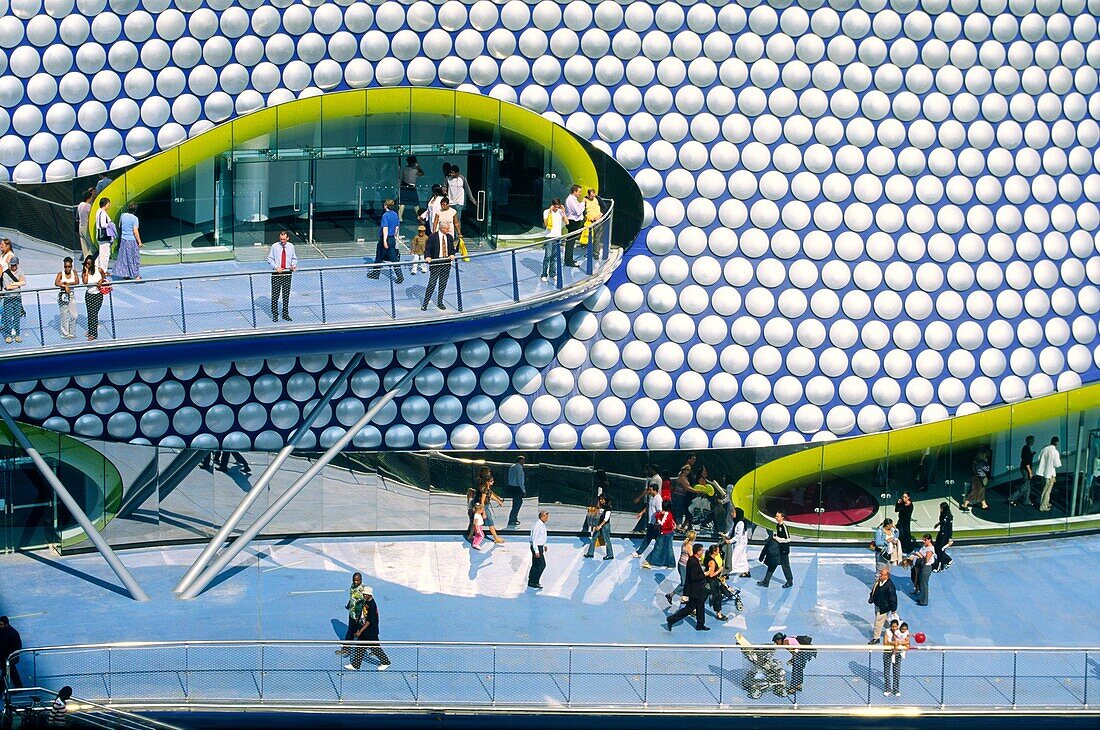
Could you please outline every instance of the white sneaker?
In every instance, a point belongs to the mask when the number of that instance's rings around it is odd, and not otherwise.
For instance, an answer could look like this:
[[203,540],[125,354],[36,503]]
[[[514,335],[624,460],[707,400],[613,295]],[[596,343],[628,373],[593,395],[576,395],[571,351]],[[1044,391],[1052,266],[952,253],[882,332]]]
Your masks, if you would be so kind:
[[389,663],[386,663],[378,665],[378,670],[380,671],[388,669],[391,665]]
[[344,669],[346,670],[355,671],[359,669],[353,665],[349,663],[349,664],[344,665]]
[[885,696],[891,696],[893,693],[891,691],[887,690],[888,691],[884,691],[883,694]]
[[641,557],[640,553],[636,552],[633,552],[631,556],[633,558],[637,558]]
[[540,277],[540,279],[541,282],[546,282],[548,281],[548,277],[544,276]]

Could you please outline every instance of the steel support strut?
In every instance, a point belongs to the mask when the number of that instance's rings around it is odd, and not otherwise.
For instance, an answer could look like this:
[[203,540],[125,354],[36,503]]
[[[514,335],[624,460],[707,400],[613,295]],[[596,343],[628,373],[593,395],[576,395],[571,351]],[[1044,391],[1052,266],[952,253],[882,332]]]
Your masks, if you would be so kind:
[[209,562],[214,555],[224,544],[246,513],[256,501],[286,460],[298,445],[323,410],[346,383],[358,368],[364,359],[364,354],[358,353],[351,359],[314,407],[305,417],[283,447],[265,469],[233,512],[197,558],[174,589],[177,594],[186,590]]
[[134,600],[141,601],[148,601],[149,597],[95,527],[87,515],[78,504],[8,412],[0,402],[0,416],[24,452],[30,457],[36,468],[53,490],[124,585]]
[[351,442],[355,435],[371,421],[376,414],[392,401],[405,385],[418,375],[442,346],[435,346],[389,390],[383,395],[327,450],[227,548],[183,591],[179,593],[180,598],[189,600],[200,594],[218,574],[228,566],[251,542],[321,471],[334,458]]

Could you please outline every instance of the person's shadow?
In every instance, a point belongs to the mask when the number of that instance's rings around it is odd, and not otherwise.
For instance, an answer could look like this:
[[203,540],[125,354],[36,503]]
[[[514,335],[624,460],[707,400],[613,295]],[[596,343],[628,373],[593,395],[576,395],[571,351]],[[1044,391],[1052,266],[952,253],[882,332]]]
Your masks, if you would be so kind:
[[348,627],[348,624],[337,619],[331,619],[331,625],[335,634],[338,639],[344,639],[346,635]]
[[475,549],[471,545],[470,550],[470,565],[468,573],[469,580],[475,580],[480,570],[485,566],[491,563],[493,547],[483,553],[481,550]]
[[873,688],[882,689],[884,686],[884,678],[880,671],[872,669],[867,665],[854,661],[849,661],[849,670],[851,674],[864,680]]

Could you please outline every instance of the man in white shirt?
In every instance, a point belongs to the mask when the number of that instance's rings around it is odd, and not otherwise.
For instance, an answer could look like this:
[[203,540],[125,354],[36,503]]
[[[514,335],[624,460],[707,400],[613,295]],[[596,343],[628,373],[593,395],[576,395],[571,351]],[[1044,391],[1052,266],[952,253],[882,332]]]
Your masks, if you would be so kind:
[[520,455],[515,463],[508,469],[507,480],[512,499],[512,505],[508,521],[508,527],[516,527],[520,526],[519,514],[523,500],[526,495],[524,467],[525,463],[525,457]]
[[294,246],[289,240],[289,234],[286,230],[279,232],[279,240],[271,246],[267,261],[272,269],[271,284],[271,313],[273,322],[277,322],[279,312],[278,303],[281,297],[282,305],[282,318],[286,321],[292,321],[289,312],[289,302],[292,276],[297,267],[297,260]]
[[474,194],[465,177],[461,175],[459,166],[452,165],[449,170],[445,179],[445,192],[451,206],[456,212],[457,219],[461,221],[463,211],[468,197],[473,198]]
[[559,198],[553,198],[550,207],[543,212],[543,220],[547,238],[544,241],[543,262],[541,272],[541,281],[546,282],[548,278],[556,274],[557,253],[560,245],[559,239],[563,234],[566,224],[564,207]]
[[645,538],[642,544],[631,556],[635,558],[642,557],[647,547],[660,536],[660,527],[655,521],[655,514],[662,509],[662,499],[659,492],[659,488],[649,484],[647,488],[646,507],[643,511],[646,517]]
[[571,189],[570,193],[565,202],[565,213],[568,234],[574,234],[567,237],[564,266],[579,266],[574,257],[574,248],[581,231],[584,227],[585,207],[582,196],[582,186],[574,184]]
[[547,531],[546,524],[549,518],[549,511],[543,510],[539,512],[538,519],[532,527],[530,535],[530,547],[532,554],[532,564],[528,579],[528,586],[537,590],[542,589],[540,579],[546,567],[545,554],[547,550]]
[[1058,445],[1059,437],[1053,436],[1049,445],[1043,448],[1039,455],[1038,463],[1035,473],[1044,479],[1044,486],[1042,491],[1039,509],[1041,511],[1050,511],[1052,507],[1050,500],[1053,487],[1057,477],[1057,469],[1062,466]]

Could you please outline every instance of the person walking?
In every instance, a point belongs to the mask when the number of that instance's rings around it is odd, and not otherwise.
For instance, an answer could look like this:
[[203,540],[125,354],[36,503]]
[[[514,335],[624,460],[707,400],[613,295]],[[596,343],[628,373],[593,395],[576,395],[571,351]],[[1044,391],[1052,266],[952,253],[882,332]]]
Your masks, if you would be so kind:
[[[374,600],[372,589],[368,586],[364,586],[362,590],[365,600],[363,619],[362,638],[366,641],[371,655],[378,660],[377,670],[385,670],[392,666],[388,656],[379,643],[380,636],[378,603]],[[358,665],[353,658],[354,669],[358,669]],[[362,651],[359,657],[361,663],[362,656]]]
[[81,278],[83,284],[87,285],[85,292],[85,300],[87,315],[87,341],[95,341],[98,337],[99,312],[102,306],[104,295],[100,287],[106,285],[108,281],[106,274],[97,267],[96,259],[91,256],[87,256],[83,263]]
[[520,455],[512,466],[508,469],[507,480],[512,504],[508,520],[507,527],[518,527],[521,523],[519,516],[523,501],[526,495],[525,476],[524,468],[526,456]]
[[559,198],[553,198],[550,207],[543,212],[543,219],[546,236],[543,243],[543,257],[540,280],[546,282],[552,277],[556,275],[557,263],[557,252],[561,244],[560,240],[566,225],[565,210]]
[[98,210],[96,214],[97,246],[98,244],[97,262],[98,268],[104,272],[108,272],[112,244],[117,234],[117,229],[109,214],[108,207],[111,202],[109,198],[103,197],[100,201]]
[[585,226],[587,230],[587,243],[590,247],[592,257],[597,260],[600,258],[601,250],[599,244],[601,233],[600,227],[594,224],[602,217],[601,203],[594,188],[589,188],[583,201],[585,209]]
[[419,203],[419,198],[417,190],[418,179],[426,174],[418,162],[416,156],[410,154],[406,159],[406,163],[400,171],[399,190],[399,206],[397,212],[399,219],[403,221],[406,206],[412,206],[414,212]]
[[675,520],[670,511],[663,507],[654,515],[654,521],[658,528],[659,534],[654,548],[651,552],[648,560],[643,560],[641,567],[646,570],[655,567],[675,567],[677,563],[672,544],[675,527]]
[[574,249],[584,225],[585,208],[582,196],[582,189],[580,185],[573,184],[564,206],[567,225],[567,235],[564,260],[564,266],[570,267],[579,266],[574,257]]
[[775,513],[776,528],[769,540],[775,544],[773,551],[777,552],[778,564],[768,563],[768,570],[763,580],[756,583],[763,587],[768,587],[771,577],[775,571],[776,567],[782,567],[785,579],[784,588],[789,588],[793,586],[793,575],[791,570],[789,557],[791,540],[785,520],[785,512],[779,511]]
[[18,657],[9,666],[9,659],[12,654],[22,649],[22,644],[20,634],[10,623],[9,619],[6,615],[0,617],[0,682],[4,689],[15,689],[24,687],[18,669]]
[[938,561],[935,572],[941,572],[951,566],[953,559],[947,554],[946,548],[953,546],[953,517],[949,503],[945,501],[940,503],[940,510],[938,522],[933,526],[937,531],[934,545]]
[[662,508],[661,498],[657,489],[650,483],[646,489],[646,505],[638,514],[639,519],[645,518],[645,536],[643,542],[632,554],[632,558],[642,558],[649,545],[657,540],[660,535],[660,527],[656,521],[656,515]]
[[478,503],[482,508],[484,526],[490,530],[494,543],[501,544],[505,542],[498,534],[495,527],[495,521],[492,507],[493,501],[503,508],[504,502],[493,490],[495,479],[490,473],[479,480],[479,499]]
[[[353,572],[351,579],[351,584],[349,590],[349,598],[345,606],[348,613],[348,625],[344,640],[349,641],[357,640],[362,624],[362,615],[365,602],[363,595],[362,576],[361,572]],[[334,652],[339,655],[350,655],[351,649],[347,646],[343,646]]]
[[457,218],[460,220],[466,205],[467,197],[474,198],[474,194],[465,177],[461,175],[460,167],[456,165],[451,165],[444,180],[446,196],[451,207],[455,210]]
[[1034,476],[1033,465],[1035,455],[1033,449],[1035,439],[1034,435],[1028,435],[1022,448],[1020,455],[1019,470],[1022,480],[1019,486],[1011,492],[1008,498],[1008,506],[1015,507],[1022,505],[1031,505],[1031,492],[1032,480]]
[[679,584],[670,592],[664,595],[670,606],[673,602],[672,596],[680,592],[681,598],[681,603],[687,602],[686,586],[687,580],[687,565],[694,552],[695,541],[697,536],[695,531],[689,530],[685,535],[681,545],[680,556],[677,565],[679,577]]
[[74,262],[72,257],[64,257],[63,262],[63,270],[56,275],[54,284],[58,291],[58,302],[60,318],[60,326],[61,336],[66,339],[71,339],[75,337],[74,326],[77,319],[76,299],[74,295],[74,289],[79,285],[79,277],[74,268]]
[[614,560],[614,555],[611,537],[611,511],[609,501],[606,496],[600,496],[598,504],[599,512],[591,532],[589,545],[584,557],[589,558],[594,557],[595,544],[598,536],[602,538],[605,548],[605,555],[604,560]]
[[706,552],[706,558],[704,564],[704,571],[708,580],[707,587],[710,594],[712,607],[718,620],[725,621],[729,618],[721,611],[723,598],[737,598],[737,593],[729,589],[725,583],[724,568],[724,563],[720,544],[713,544]]
[[[383,268],[381,265],[387,262],[400,262],[397,237],[400,226],[400,217],[393,209],[395,204],[392,199],[388,199],[383,202],[384,212],[381,218],[378,238],[373,266],[368,273],[368,277],[372,279],[378,279]],[[399,265],[391,267],[396,283],[403,284],[403,274]]]
[[1039,510],[1044,512],[1052,510],[1051,495],[1057,476],[1057,469],[1062,466],[1058,445],[1059,437],[1054,435],[1048,445],[1041,450],[1036,470],[1036,474],[1044,480],[1040,501]]
[[896,614],[898,606],[896,588],[892,581],[889,567],[881,567],[878,571],[876,581],[871,589],[868,602],[876,608],[871,640],[867,644],[873,645],[879,642],[884,627],[891,614]]
[[991,472],[988,449],[980,447],[971,463],[971,488],[960,508],[961,512],[968,512],[971,504],[980,504],[981,509],[988,509],[985,494]]
[[547,510],[541,510],[536,521],[531,529],[530,536],[530,547],[532,555],[532,563],[528,578],[527,586],[538,590],[542,590],[541,577],[546,567],[547,535],[547,529],[546,524],[550,518]]
[[89,229],[92,208],[91,203],[94,193],[94,189],[87,189],[81,196],[81,201],[77,206],[77,215],[78,235],[82,256],[85,257],[92,254],[94,249],[91,240]]
[[682,530],[686,531],[692,528],[692,520],[689,507],[692,492],[691,473],[697,458],[694,453],[690,453],[680,470],[676,479],[671,486],[673,502],[673,511],[677,518]]
[[443,300],[454,258],[453,247],[453,236],[443,230],[439,230],[429,238],[425,251],[425,257],[429,267],[429,278],[421,308],[425,312],[429,302],[435,292],[438,310],[446,310]]
[[725,540],[727,550],[726,569],[729,574],[736,574],[740,577],[745,578],[751,577],[750,568],[747,556],[749,542],[747,524],[744,515],[744,511],[739,507],[734,507],[733,525]]
[[278,236],[278,241],[271,246],[267,260],[272,270],[271,279],[271,314],[273,322],[277,322],[279,318],[279,300],[281,300],[282,317],[284,321],[292,321],[289,312],[289,304],[293,273],[296,271],[298,263],[294,245],[289,240],[289,232],[283,229]]
[[427,233],[432,234],[437,230],[436,225],[436,216],[441,208],[440,202],[444,196],[443,185],[432,185],[432,194],[425,206],[425,211],[421,214],[420,219],[427,227]]
[[481,503],[475,505],[473,517],[473,534],[471,544],[474,549],[479,549],[484,540],[485,508]]
[[118,278],[140,280],[140,250],[143,246],[139,229],[139,220],[136,214],[137,208],[136,204],[131,203],[119,219],[119,247],[114,275]]
[[913,550],[915,545],[912,535],[912,517],[914,509],[914,504],[908,492],[903,492],[895,505],[897,531],[903,554],[907,554]]
[[917,605],[928,606],[930,577],[935,568],[937,552],[934,546],[931,534],[927,533],[922,538],[922,544],[911,557],[911,561],[915,569],[915,589],[912,593],[916,596]]
[[23,339],[21,335],[21,320],[25,313],[23,306],[21,290],[26,284],[26,279],[20,268],[20,262],[18,257],[14,256],[8,260],[8,266],[0,276],[3,293],[2,321],[4,341],[9,344],[13,342],[20,343]]
[[702,544],[695,544],[686,565],[684,591],[687,601],[679,610],[666,618],[665,624],[667,629],[670,633],[673,627],[693,612],[695,616],[695,628],[698,632],[711,630],[705,624],[706,575],[701,562],[704,554],[704,548]]

